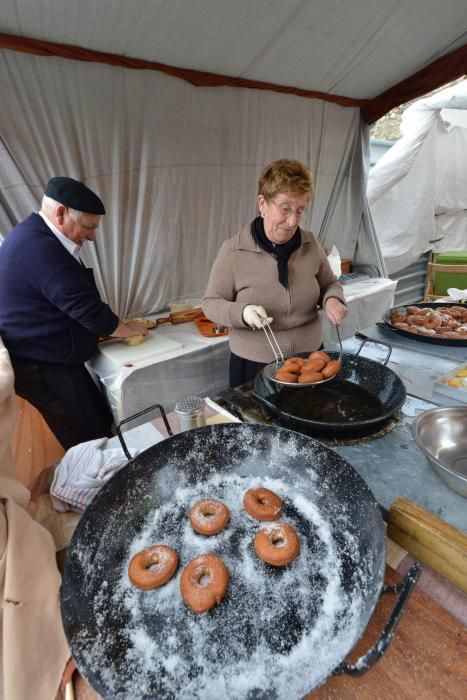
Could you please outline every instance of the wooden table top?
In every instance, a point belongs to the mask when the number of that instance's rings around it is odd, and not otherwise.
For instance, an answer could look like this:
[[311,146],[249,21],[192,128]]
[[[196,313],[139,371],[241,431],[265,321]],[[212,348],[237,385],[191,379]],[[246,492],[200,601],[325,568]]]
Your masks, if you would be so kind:
[[[406,608],[391,644],[382,658],[365,675],[355,678],[345,675],[333,677],[309,695],[310,700],[381,700],[394,697],[405,700],[427,700],[431,699],[456,700],[467,697],[467,629],[423,592],[416,587]],[[346,661],[354,662],[368,650],[377,639],[395,603],[396,596],[386,595],[380,600],[363,636]],[[388,566],[384,583],[391,584],[397,583],[402,577]]]

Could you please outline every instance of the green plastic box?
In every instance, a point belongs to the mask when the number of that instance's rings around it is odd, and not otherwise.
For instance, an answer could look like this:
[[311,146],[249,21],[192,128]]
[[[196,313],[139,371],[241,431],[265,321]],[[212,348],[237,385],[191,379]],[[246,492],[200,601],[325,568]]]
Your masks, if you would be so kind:
[[[443,296],[447,294],[447,289],[451,287],[461,289],[467,289],[467,273],[434,272],[434,294]],[[435,256],[435,263],[446,265],[467,265],[467,250],[463,251],[446,251]]]

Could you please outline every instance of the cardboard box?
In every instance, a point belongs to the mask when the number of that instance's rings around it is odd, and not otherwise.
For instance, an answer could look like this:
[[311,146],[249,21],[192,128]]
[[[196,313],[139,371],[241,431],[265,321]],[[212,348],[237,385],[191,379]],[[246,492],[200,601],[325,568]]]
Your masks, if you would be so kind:
[[351,269],[351,260],[349,259],[341,259],[341,272],[342,274],[346,274],[350,273]]

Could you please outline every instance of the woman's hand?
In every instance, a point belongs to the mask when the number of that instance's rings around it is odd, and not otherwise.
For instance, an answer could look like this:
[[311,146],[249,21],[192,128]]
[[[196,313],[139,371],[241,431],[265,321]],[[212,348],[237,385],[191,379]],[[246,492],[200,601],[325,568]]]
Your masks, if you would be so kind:
[[332,324],[336,325],[340,325],[348,312],[347,308],[340,300],[335,297],[330,297],[326,302],[324,308],[327,317]]
[[256,305],[248,305],[244,307],[242,315],[244,321],[246,325],[250,326],[253,330],[257,329],[261,329],[266,323],[270,324],[273,320],[273,318],[269,317],[264,307]]

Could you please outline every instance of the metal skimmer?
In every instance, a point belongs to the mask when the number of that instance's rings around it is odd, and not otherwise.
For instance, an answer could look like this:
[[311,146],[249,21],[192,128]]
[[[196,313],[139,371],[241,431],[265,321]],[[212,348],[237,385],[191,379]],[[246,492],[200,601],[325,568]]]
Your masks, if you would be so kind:
[[[274,354],[275,360],[264,367],[263,371],[266,377],[271,381],[279,385],[295,388],[301,388],[317,386],[328,382],[334,379],[337,375],[312,383],[286,382],[275,378],[276,373],[278,372],[284,363],[285,359],[276,338],[273,333],[269,323],[265,322],[263,325],[264,332]],[[339,352],[338,361],[342,364],[343,350],[338,325],[335,326],[339,345]],[[306,357],[309,353],[298,353],[290,356],[302,357]]]

